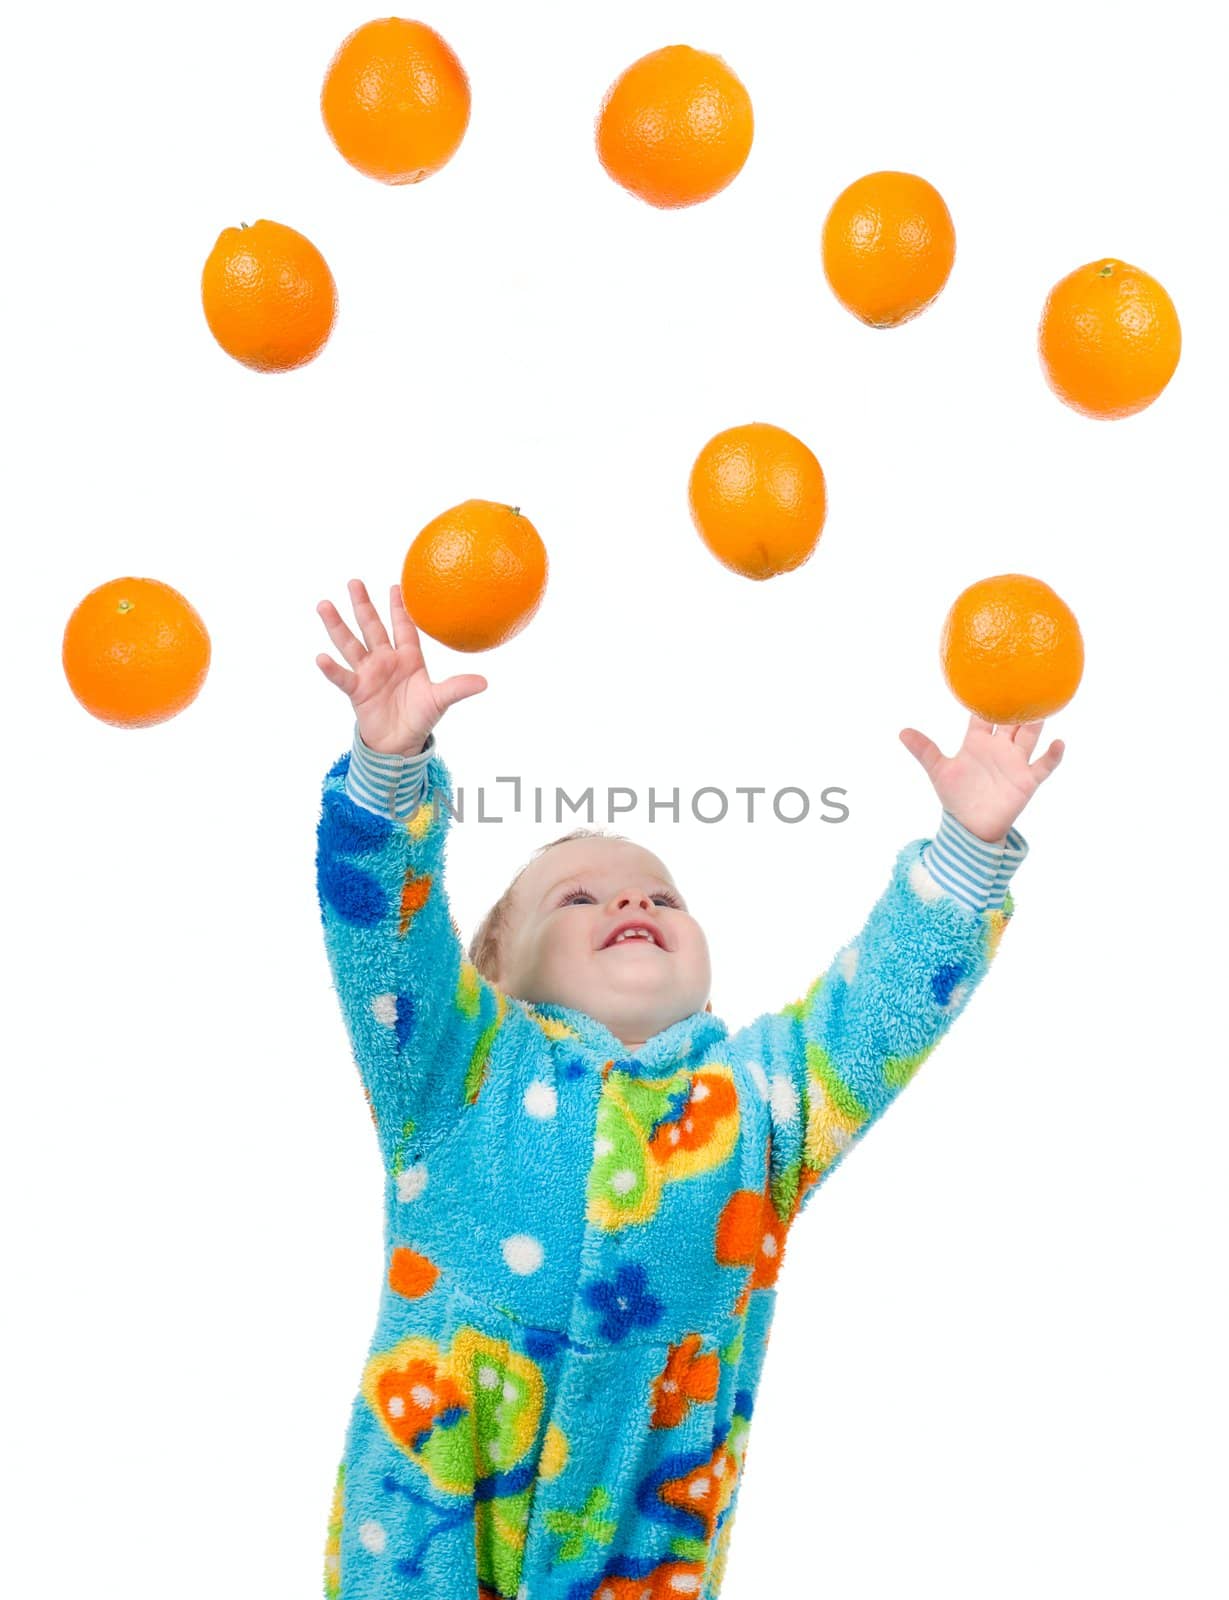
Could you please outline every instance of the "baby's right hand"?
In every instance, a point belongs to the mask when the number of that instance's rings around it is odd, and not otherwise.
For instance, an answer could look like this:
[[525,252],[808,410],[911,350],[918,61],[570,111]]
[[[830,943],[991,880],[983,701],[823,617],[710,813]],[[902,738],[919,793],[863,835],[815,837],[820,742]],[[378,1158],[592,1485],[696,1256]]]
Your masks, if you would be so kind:
[[418,754],[447,707],[488,687],[486,678],[475,674],[457,675],[434,685],[427,674],[416,626],[405,609],[399,584],[392,585],[390,600],[395,646],[391,642],[361,580],[353,579],[348,585],[355,613],[367,645],[358,641],[329,600],[322,600],[316,608],[334,644],[353,670],[347,671],[324,652],[315,658],[324,675],[350,697],[364,744],[383,753]]

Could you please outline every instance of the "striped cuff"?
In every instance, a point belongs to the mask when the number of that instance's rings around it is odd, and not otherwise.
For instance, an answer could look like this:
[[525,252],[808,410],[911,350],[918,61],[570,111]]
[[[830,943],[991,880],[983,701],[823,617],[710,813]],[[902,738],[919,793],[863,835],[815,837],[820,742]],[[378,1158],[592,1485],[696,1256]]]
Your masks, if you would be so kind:
[[948,811],[944,809],[938,833],[923,848],[921,860],[926,869],[943,890],[974,912],[1002,908],[1012,876],[1028,852],[1029,847],[1021,834],[1013,826],[1001,844],[987,842],[969,831]]
[[426,789],[428,761],[436,745],[434,731],[429,735],[422,751],[415,755],[376,752],[365,745],[356,722],[350,760],[345,781],[346,794],[354,803],[386,817],[406,818],[421,804]]

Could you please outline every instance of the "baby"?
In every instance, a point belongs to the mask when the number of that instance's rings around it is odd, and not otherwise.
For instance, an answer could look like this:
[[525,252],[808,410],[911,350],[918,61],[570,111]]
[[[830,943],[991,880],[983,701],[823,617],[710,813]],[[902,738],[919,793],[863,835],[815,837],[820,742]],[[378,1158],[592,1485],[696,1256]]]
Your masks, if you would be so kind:
[[712,1012],[707,941],[662,861],[629,840],[580,830],[539,850],[488,914],[466,954],[445,896],[443,868],[452,784],[432,731],[448,707],[488,686],[473,673],[432,683],[398,586],[391,587],[392,642],[362,584],[349,585],[362,643],[326,600],[317,609],[348,670],[323,653],[320,670],[350,697],[356,719],[353,746],[326,774],[318,833],[318,894],[328,958],[386,1166],[386,1264],[376,1329],[352,1407],[327,1535],[325,1593],[334,1600],[715,1600],[720,1587],[786,1235],[813,1192],[913,1076],[983,978],[1013,909],[1007,884],[1028,848],[1012,823],[1063,755],[1059,741],[1030,763],[1042,724],[996,729],[973,717],[961,750],[951,759],[913,728],[900,735],[931,780],[944,809],[935,838],[907,844],[862,931],[798,999],[732,1033]]

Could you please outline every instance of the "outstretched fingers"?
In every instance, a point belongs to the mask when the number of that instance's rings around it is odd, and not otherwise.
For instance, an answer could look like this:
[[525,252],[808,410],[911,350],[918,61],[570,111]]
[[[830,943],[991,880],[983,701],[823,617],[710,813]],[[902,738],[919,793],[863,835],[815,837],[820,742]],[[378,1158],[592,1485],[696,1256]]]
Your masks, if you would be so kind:
[[945,758],[937,745],[919,730],[910,727],[900,730],[899,737],[906,748],[920,763],[929,776]]
[[357,675],[343,668],[326,653],[321,653],[316,658],[316,663],[329,681],[335,684],[348,696],[352,696],[358,684]]
[[351,667],[357,667],[367,653],[365,646],[351,631],[332,602],[323,599],[316,608],[329,635],[339,652]]
[[1038,742],[1044,723],[1044,719],[1030,722],[1022,723],[1013,728],[1010,736],[1014,744],[1023,752],[1026,757],[1030,755]]
[[373,649],[380,646],[392,647],[382,621],[362,581],[358,579],[351,579],[348,585],[354,610],[368,648]]
[[1029,770],[1035,777],[1039,784],[1050,776],[1060,763],[1065,750],[1065,746],[1062,740],[1054,740],[1043,755],[1029,765]]
[[398,649],[409,646],[420,647],[418,630],[405,605],[400,582],[390,585],[390,610],[395,644]]
[[488,687],[487,680],[479,674],[465,674],[452,677],[433,687],[441,714],[458,701],[480,692]]

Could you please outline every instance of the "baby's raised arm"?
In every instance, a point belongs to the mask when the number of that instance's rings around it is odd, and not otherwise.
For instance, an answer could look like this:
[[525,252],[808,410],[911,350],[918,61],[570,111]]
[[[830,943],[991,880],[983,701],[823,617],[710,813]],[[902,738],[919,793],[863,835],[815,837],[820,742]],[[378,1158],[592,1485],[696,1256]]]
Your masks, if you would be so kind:
[[987,971],[1014,908],[1006,884],[1028,848],[1019,834],[968,867],[970,893],[976,883],[980,909],[958,897],[956,881],[942,869],[936,851],[967,846],[946,820],[933,841],[917,840],[899,853],[890,881],[857,937],[844,946],[801,999],[751,1023],[746,1043],[763,1068],[772,1123],[770,1188],[782,1222],[787,1222],[889,1106],[961,1012]]
[[1030,765],[1042,723],[995,730],[975,716],[955,757],[946,759],[930,739],[910,728],[901,737],[926,770],[945,808],[934,838],[917,840],[900,851],[891,878],[859,934],[839,952],[800,1000],[760,1017],[737,1037],[747,1059],[755,1064],[771,1119],[769,1199],[776,1218],[773,1227],[787,1227],[815,1189],[895,1099],[967,1004],[988,970],[1013,911],[1009,882],[1028,849],[1013,820],[1063,756],[1058,741]]
[[462,675],[434,685],[427,674],[415,628],[394,585],[390,602],[395,642],[391,643],[362,583],[349,586],[366,645],[353,636],[329,601],[317,607],[350,672],[325,655],[316,657],[323,673],[350,697],[356,716],[352,748],[325,775],[317,842],[317,887],[328,961],[385,1159],[395,1173],[408,1148],[421,1148],[449,1127],[480,1083],[487,1050],[503,1016],[504,996],[484,980],[465,956],[444,888],[444,860],[452,794],[450,775],[435,746],[434,727],[449,705],[487,686],[479,675]]

